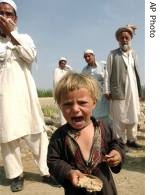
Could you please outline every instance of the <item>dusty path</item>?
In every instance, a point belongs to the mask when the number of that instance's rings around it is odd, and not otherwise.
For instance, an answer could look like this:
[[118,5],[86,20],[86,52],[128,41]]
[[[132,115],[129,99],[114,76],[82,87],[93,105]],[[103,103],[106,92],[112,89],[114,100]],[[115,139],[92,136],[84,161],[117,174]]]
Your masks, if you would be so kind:
[[[120,173],[116,175],[114,175],[115,180],[119,194],[120,195],[143,195],[145,194],[144,189],[144,180],[145,176],[144,171],[144,156],[142,151],[137,152],[133,151],[133,152],[128,154],[127,159],[128,162],[126,164]],[[44,195],[45,193],[48,195],[63,195],[63,188],[57,188],[41,182],[41,178],[40,176],[37,168],[33,161],[31,153],[27,150],[26,149],[25,154],[23,157],[23,161],[25,173],[25,181],[24,190],[20,192],[17,192],[18,195]],[[2,162],[0,160],[0,194],[3,195],[9,195],[13,194],[10,190],[9,186],[9,182],[4,176],[4,171],[2,166]]]
[[[56,188],[44,183],[41,181],[42,179],[40,175],[39,176],[39,171],[34,161],[31,153],[28,149],[28,148],[22,140],[21,144],[23,144],[22,154],[23,158],[24,172],[25,177],[24,190],[20,192],[18,192],[15,194],[22,195],[52,195],[63,195],[63,188]],[[2,162],[1,155],[0,157],[0,195],[10,195],[14,193],[10,191],[9,183],[9,180],[5,179],[5,176]]]
[[[144,195],[145,193],[144,187],[145,185],[145,170],[144,166],[145,162],[145,155],[144,150],[132,150],[131,152],[127,154],[126,161],[126,162],[122,170],[119,174],[115,175],[114,176],[118,192],[119,195]],[[23,162],[25,174],[25,177],[24,190],[15,194],[20,195],[63,195],[64,193],[63,188],[59,188],[53,187],[47,184],[42,183],[41,180],[38,170],[34,162],[31,154],[27,147],[23,146],[23,151],[22,149],[23,158]],[[1,152],[0,154],[0,195],[11,195],[14,193],[10,191],[9,182],[9,180],[5,179],[5,178],[2,161],[1,156]],[[54,104],[52,98],[48,98],[46,99],[42,98],[40,101],[43,106],[48,105]],[[144,140],[143,139],[138,141],[142,143],[143,144],[144,144]]]

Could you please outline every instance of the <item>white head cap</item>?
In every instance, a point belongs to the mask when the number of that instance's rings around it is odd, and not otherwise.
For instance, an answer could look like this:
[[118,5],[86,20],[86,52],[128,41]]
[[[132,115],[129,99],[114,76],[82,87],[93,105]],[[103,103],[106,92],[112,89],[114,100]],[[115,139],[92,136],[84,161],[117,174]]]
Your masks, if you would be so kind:
[[86,51],[85,49],[84,55],[87,54],[93,54],[94,56],[94,53],[92,49],[87,49]]
[[6,3],[10,5],[14,8],[15,12],[17,12],[17,7],[14,1],[10,0],[0,0],[0,3]]
[[61,57],[59,60],[59,62],[62,61],[66,61],[67,63],[67,59],[65,57]]

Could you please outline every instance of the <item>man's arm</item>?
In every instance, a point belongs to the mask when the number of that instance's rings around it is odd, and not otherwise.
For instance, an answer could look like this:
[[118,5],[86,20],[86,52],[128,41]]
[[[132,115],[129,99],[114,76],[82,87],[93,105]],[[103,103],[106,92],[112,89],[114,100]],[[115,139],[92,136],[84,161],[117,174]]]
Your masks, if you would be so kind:
[[107,62],[105,66],[104,81],[104,93],[106,98],[109,99],[111,98],[110,85],[110,78],[112,70],[112,56],[113,55],[109,54],[107,60]]

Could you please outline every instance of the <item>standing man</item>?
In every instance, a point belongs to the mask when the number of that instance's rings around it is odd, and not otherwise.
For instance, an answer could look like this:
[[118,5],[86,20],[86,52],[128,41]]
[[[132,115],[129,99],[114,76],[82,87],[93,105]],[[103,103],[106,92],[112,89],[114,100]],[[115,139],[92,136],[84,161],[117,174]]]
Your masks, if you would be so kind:
[[72,71],[72,67],[67,64],[67,59],[65,57],[61,57],[58,62],[58,66],[54,71],[53,82],[54,88],[55,86],[64,75],[70,71]]
[[[65,57],[61,57],[58,62],[58,67],[54,70],[53,81],[53,85],[54,89],[55,87],[61,78],[66,74],[71,71],[72,71],[72,67],[67,64],[67,59]],[[61,125],[64,125],[66,122],[65,118],[64,118],[62,113],[60,110],[60,121]]]
[[48,138],[45,129],[45,125],[37,94],[36,86],[30,71],[31,65],[34,61],[36,57],[36,49],[31,37],[26,34],[19,34],[16,27],[17,17],[17,5],[11,0],[0,0],[0,139],[1,149],[5,172],[7,178],[11,180],[11,190],[14,192],[23,190],[24,177],[23,174],[23,167],[21,159],[20,144],[20,138],[26,141],[32,152],[44,181],[49,181],[50,178],[46,161],[48,144]]
[[97,102],[97,104],[93,112],[93,116],[97,119],[103,121],[104,125],[106,125],[107,126],[109,122],[108,111],[108,101],[103,93],[104,85],[104,72],[105,74],[104,68],[104,64],[96,62],[95,55],[92,49],[87,49],[84,53],[84,58],[87,64],[84,68],[83,67],[82,73],[88,74],[95,78],[98,81],[101,92],[101,96]]
[[136,142],[137,136],[137,128],[140,111],[139,97],[141,96],[141,86],[140,79],[137,68],[138,64],[136,52],[131,48],[131,42],[135,32],[136,27],[133,25],[128,25],[123,27],[118,28],[115,34],[117,40],[119,44],[119,48],[111,51],[108,57],[107,61],[105,77],[105,90],[107,99],[110,100],[110,116],[112,120],[113,124],[113,129],[123,140],[129,147],[140,148],[141,146]]

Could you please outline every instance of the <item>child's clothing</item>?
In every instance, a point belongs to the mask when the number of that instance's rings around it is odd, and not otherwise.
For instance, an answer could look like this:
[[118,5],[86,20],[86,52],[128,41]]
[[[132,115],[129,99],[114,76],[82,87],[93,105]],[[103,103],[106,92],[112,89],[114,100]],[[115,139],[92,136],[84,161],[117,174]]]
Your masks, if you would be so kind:
[[[105,129],[101,122],[97,122],[93,117],[92,119],[95,129],[94,137],[93,140],[93,144],[90,153],[90,157],[88,161],[85,161],[82,154],[79,146],[74,138],[77,131],[72,128],[68,123],[58,129],[51,137],[48,149],[48,154],[47,161],[50,173],[54,175],[58,182],[64,187],[65,191],[65,195],[85,195],[89,194],[100,195],[116,195],[117,191],[115,185],[111,172],[119,173],[122,166],[122,162],[117,166],[113,167],[109,167],[105,162],[102,162],[103,155],[108,154],[111,150],[115,149],[115,150],[119,151],[122,156],[122,159],[124,159],[124,146],[121,140],[120,140],[115,136],[110,128]],[[67,173],[72,169],[79,169],[82,173],[86,173],[94,175],[100,178],[103,182],[103,186],[102,191],[98,192],[89,193],[83,188],[74,187],[71,183],[66,177]]]

